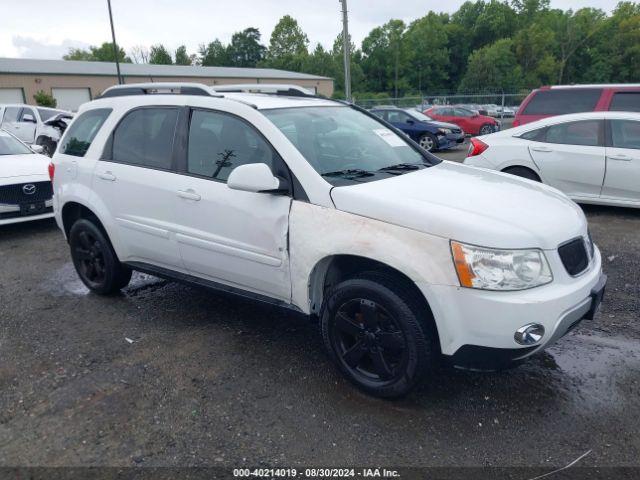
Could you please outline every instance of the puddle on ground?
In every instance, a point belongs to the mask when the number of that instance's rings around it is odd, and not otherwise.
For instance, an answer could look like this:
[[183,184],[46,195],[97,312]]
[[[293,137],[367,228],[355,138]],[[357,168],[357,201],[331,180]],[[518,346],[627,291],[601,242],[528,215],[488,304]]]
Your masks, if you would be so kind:
[[[90,293],[89,289],[85,286],[78,276],[73,263],[69,262],[61,267],[41,284],[42,288],[53,295],[60,296],[68,295],[83,296]],[[134,272],[131,281],[127,287],[123,289],[123,293],[128,296],[135,296],[141,291],[165,285],[167,282],[154,276],[143,273]]]

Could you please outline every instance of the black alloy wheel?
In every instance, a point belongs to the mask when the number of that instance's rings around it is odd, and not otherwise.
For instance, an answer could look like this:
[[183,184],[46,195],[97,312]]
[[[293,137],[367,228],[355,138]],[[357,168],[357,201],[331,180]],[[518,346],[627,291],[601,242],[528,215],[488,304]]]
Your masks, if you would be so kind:
[[79,219],[73,225],[69,233],[69,241],[73,263],[80,278],[90,290],[103,295],[114,293],[128,284],[132,273],[128,267],[120,263],[108,239],[101,229],[88,219]]

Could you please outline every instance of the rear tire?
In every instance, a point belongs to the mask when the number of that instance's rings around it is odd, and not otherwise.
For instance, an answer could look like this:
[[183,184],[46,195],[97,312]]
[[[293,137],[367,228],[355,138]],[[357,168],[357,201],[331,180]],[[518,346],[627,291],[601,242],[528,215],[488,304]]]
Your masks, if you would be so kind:
[[504,173],[507,173],[534,181],[541,182],[540,177],[532,170],[526,167],[510,167],[503,170]]
[[421,308],[419,299],[393,277],[371,271],[340,283],[327,293],[320,316],[320,323],[324,344],[331,358],[346,377],[360,389],[371,395],[384,398],[394,398],[406,395],[430,370],[436,361],[434,331],[430,326],[431,316]]
[[70,229],[69,241],[73,263],[82,282],[92,291],[101,295],[108,295],[116,292],[128,285],[132,274],[131,269],[120,263],[114,250],[105,233],[89,219],[78,219]]
[[430,133],[426,133],[419,138],[419,144],[421,147],[429,152],[437,151],[438,142],[436,137]]
[[493,133],[494,133],[495,129],[491,124],[484,124],[480,127],[479,132],[479,136],[487,135]]

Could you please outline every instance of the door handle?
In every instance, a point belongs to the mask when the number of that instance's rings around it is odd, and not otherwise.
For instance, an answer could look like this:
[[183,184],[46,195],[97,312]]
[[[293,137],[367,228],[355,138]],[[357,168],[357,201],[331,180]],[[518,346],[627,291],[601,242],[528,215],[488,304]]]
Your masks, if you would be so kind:
[[551,153],[553,150],[549,148],[545,147],[531,147],[531,150],[538,152],[547,153]]
[[626,155],[621,155],[623,154],[619,155],[608,155],[607,158],[611,160],[618,161],[623,161],[628,162],[632,160],[632,158]]
[[116,176],[114,175],[109,171],[98,174],[98,176],[99,178],[106,181],[112,181],[112,182],[116,180]]
[[183,198],[188,200],[199,201],[201,200],[201,196],[198,194],[192,189],[187,189],[189,190],[179,190],[177,193],[179,197]]

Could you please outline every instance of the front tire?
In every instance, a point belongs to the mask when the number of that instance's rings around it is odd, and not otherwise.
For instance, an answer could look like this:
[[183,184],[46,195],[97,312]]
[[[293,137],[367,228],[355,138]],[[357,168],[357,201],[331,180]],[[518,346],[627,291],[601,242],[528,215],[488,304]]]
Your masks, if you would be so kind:
[[427,373],[435,362],[433,330],[428,328],[428,313],[419,308],[419,303],[402,284],[387,276],[375,273],[367,273],[340,283],[327,294],[321,313],[321,329],[325,346],[330,356],[344,375],[360,389],[371,395],[384,398],[392,398],[406,395]]
[[436,137],[430,133],[426,133],[420,137],[419,141],[419,145],[424,149],[430,152],[434,152],[437,148],[438,142]]
[[78,219],[71,228],[69,235],[69,241],[73,263],[82,282],[92,291],[101,295],[108,295],[116,292],[128,285],[132,274],[131,269],[120,263],[105,233],[89,219]]

